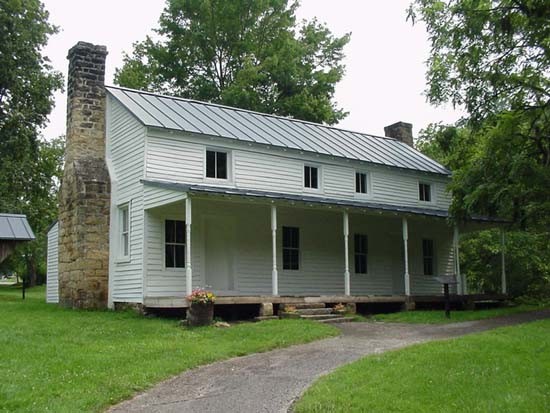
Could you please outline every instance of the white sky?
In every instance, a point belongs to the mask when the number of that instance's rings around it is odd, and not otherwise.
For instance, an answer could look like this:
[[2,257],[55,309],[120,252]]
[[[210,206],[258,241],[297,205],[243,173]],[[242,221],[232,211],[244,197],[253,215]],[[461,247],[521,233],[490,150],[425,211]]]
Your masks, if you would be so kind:
[[[325,22],[336,36],[352,31],[351,40],[345,49],[347,70],[344,79],[337,85],[335,98],[340,106],[350,113],[339,125],[344,128],[383,136],[383,127],[398,121],[413,122],[415,136],[430,123],[441,121],[447,123],[455,122],[462,114],[450,108],[434,108],[427,103],[423,92],[425,88],[425,62],[428,56],[429,46],[424,28],[406,21],[406,9],[411,0],[374,1],[370,0],[303,0],[297,14],[300,19],[317,17],[320,22]],[[68,63],[66,57],[68,49],[80,40],[108,46],[106,84],[113,84],[114,69],[122,65],[122,53],[131,51],[133,42],[142,40],[157,25],[159,16],[165,4],[164,0],[148,0],[144,1],[128,0],[42,0],[50,14],[50,21],[60,27],[60,33],[51,37],[44,52],[50,59],[54,68],[66,75]],[[55,98],[56,106],[50,117],[50,122],[43,133],[46,138],[52,138],[65,133],[66,94],[56,93]]]

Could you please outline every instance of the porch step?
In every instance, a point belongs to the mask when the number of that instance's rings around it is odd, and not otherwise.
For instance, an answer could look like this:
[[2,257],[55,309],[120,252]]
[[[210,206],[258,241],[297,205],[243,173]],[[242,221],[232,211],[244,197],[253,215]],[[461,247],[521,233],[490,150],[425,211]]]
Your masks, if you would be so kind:
[[338,316],[338,317],[327,319],[317,321],[320,323],[344,323],[351,322],[354,320],[353,317],[342,317]]
[[297,309],[296,312],[301,315],[321,315],[332,314],[332,308],[306,308],[304,309]]
[[307,309],[315,309],[324,308],[326,307],[324,303],[289,303],[281,305],[281,308],[284,308],[285,306],[289,306],[293,307],[298,310]]
[[254,318],[254,321],[258,321],[273,320],[279,319],[279,317],[277,316],[258,316]]
[[343,318],[339,315],[335,314],[315,314],[313,315],[303,315],[299,316],[303,319],[306,319],[316,321],[324,321],[339,318]]

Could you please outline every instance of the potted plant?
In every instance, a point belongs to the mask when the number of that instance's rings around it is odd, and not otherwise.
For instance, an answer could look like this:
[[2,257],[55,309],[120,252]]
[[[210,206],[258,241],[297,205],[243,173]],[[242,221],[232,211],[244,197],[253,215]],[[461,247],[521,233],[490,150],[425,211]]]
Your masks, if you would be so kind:
[[346,313],[346,306],[340,302],[333,307],[333,313],[342,315]]
[[198,288],[193,290],[191,294],[186,297],[190,305],[187,312],[188,326],[203,326],[212,324],[213,319],[215,296],[212,292],[201,288]]
[[296,307],[292,305],[285,305],[279,313],[279,317],[282,318],[291,318],[296,319],[300,318],[300,314],[297,311]]

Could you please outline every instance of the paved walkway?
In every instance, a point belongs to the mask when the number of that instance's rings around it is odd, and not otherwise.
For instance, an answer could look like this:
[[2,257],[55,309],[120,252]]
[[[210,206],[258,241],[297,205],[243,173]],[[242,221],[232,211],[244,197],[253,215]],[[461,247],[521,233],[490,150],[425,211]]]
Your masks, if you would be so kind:
[[503,326],[511,325],[550,317],[550,309],[487,320],[439,325],[392,324],[386,323],[350,323],[341,325],[342,336],[277,350],[236,358],[193,369],[159,384],[148,391],[111,408],[110,412],[248,412],[287,412],[292,403],[315,379],[339,366],[356,360],[364,356],[427,341],[450,338]]

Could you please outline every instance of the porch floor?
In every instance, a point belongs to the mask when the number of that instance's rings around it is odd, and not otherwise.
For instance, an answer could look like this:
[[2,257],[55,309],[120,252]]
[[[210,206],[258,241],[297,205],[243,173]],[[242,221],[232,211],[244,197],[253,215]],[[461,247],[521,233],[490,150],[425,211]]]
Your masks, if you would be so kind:
[[[444,301],[444,295],[420,296],[392,295],[353,296],[339,295],[315,296],[280,296],[267,295],[263,296],[220,296],[216,297],[216,305],[256,304],[267,303],[280,304],[303,303],[404,303],[408,302],[427,303],[439,303]],[[173,297],[146,297],[144,300],[145,307],[158,308],[187,308],[189,305],[187,299],[175,296]],[[451,301],[456,302],[504,301],[508,296],[501,294],[472,294],[470,295],[451,295]]]

